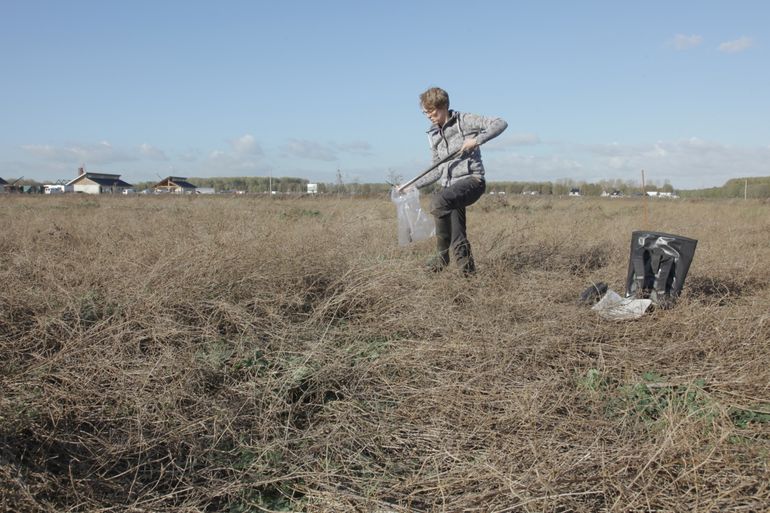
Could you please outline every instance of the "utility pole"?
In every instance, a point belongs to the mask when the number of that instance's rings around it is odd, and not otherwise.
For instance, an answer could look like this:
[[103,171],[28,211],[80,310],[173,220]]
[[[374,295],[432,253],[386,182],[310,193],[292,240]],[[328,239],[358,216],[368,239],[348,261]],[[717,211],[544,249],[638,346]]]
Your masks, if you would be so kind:
[[648,196],[645,189],[645,174],[643,168],[641,171],[641,182],[643,198],[643,213],[644,217],[643,220],[643,228],[647,231],[649,225],[648,220]]
[[340,194],[344,191],[344,184],[341,171],[338,167],[336,175],[337,187],[337,193]]

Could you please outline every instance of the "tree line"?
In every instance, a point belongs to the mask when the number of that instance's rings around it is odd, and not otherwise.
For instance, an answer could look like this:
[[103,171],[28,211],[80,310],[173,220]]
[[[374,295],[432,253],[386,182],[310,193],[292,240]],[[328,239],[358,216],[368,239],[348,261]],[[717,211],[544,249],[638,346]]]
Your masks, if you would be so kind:
[[682,197],[695,198],[744,198],[759,199],[770,198],[770,176],[766,177],[738,178],[728,180],[725,184],[719,187],[682,191]]
[[[615,179],[590,182],[565,178],[554,181],[488,181],[487,192],[514,194],[532,194],[556,196],[568,195],[572,190],[579,190],[582,196],[599,196],[605,193],[618,192],[626,196],[638,194],[642,191],[638,181]],[[271,191],[280,194],[306,194],[309,180],[295,177],[245,177],[234,177],[188,178],[189,182],[198,187],[214,188],[216,192],[241,191],[252,194],[267,194]],[[765,177],[737,178],[728,180],[723,186],[710,188],[686,190],[674,189],[669,180],[645,184],[645,191],[672,192],[687,198],[770,198],[770,176]],[[370,196],[389,194],[392,186],[388,183],[360,183],[356,181],[347,183],[338,178],[337,183],[317,183],[318,194],[336,194]],[[154,187],[157,181],[137,182],[134,187],[139,191]],[[41,185],[38,181],[27,179],[19,179],[17,185]],[[388,182],[400,181],[395,177],[388,176]]]
[[[510,181],[502,181],[488,182],[487,192],[512,194],[535,193],[543,195],[567,195],[573,190],[578,189],[582,195],[598,196],[605,192],[611,193],[615,191],[628,195],[640,190],[639,184],[631,181],[615,180],[604,180],[597,183],[567,179],[562,179],[554,182]],[[189,182],[198,187],[214,188],[217,192],[240,191],[252,194],[259,193],[268,194],[271,190],[277,193],[299,194],[306,193],[309,180],[295,177],[213,177],[209,178],[188,178]],[[389,193],[392,186],[388,183],[361,183],[357,182],[345,183],[338,179],[337,183],[317,183],[317,192],[321,194],[380,195]],[[661,187],[650,183],[645,190],[654,191],[674,192],[673,186],[666,180]],[[157,182],[140,182],[135,185],[138,190],[150,188]]]

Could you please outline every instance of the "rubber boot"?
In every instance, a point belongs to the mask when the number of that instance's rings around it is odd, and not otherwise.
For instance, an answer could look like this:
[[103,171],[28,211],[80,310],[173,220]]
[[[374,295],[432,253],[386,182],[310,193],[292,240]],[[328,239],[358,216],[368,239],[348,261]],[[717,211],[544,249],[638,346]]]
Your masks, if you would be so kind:
[[451,239],[451,219],[449,215],[441,217],[435,217],[435,226],[437,246],[437,254],[427,262],[427,266],[428,270],[434,272],[440,272],[448,266],[450,259],[449,254]]
[[455,248],[455,259],[458,267],[465,276],[475,273],[476,269],[474,260],[472,253],[470,243],[466,242],[462,243]]

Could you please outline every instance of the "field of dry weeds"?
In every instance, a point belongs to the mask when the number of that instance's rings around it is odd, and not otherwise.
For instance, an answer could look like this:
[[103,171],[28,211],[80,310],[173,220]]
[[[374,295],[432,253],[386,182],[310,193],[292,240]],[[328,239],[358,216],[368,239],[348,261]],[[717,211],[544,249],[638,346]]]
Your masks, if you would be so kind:
[[469,210],[469,230],[480,273],[466,280],[452,271],[432,276],[421,269],[432,242],[397,247],[395,210],[387,199],[293,199],[202,197],[5,197],[0,205],[0,510],[23,512],[433,512],[760,511],[770,503],[770,202],[650,202],[649,228],[700,240],[681,300],[673,310],[657,310],[636,321],[602,321],[576,298],[591,281],[605,281],[622,293],[632,229],[643,228],[641,200],[485,198]]

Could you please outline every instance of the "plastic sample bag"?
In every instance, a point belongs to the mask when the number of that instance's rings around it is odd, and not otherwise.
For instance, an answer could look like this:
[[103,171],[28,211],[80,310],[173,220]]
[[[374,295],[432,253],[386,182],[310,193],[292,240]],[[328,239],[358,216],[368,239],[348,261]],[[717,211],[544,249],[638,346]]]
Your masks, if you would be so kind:
[[624,298],[612,290],[608,290],[601,300],[592,307],[592,310],[597,311],[600,316],[606,319],[613,320],[624,320],[637,319],[642,316],[652,303],[652,300],[648,299]]
[[415,188],[413,188],[404,194],[399,194],[395,186],[391,192],[391,200],[396,205],[398,222],[398,237],[399,245],[403,246],[413,242],[424,240],[432,237],[435,233],[435,225],[432,216],[421,207],[419,191]]

